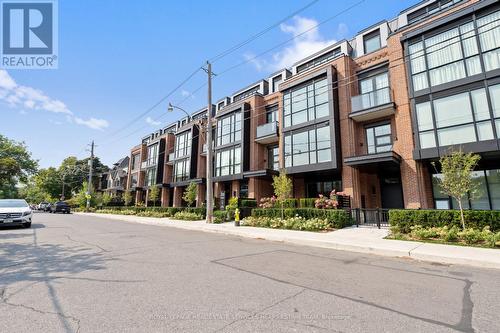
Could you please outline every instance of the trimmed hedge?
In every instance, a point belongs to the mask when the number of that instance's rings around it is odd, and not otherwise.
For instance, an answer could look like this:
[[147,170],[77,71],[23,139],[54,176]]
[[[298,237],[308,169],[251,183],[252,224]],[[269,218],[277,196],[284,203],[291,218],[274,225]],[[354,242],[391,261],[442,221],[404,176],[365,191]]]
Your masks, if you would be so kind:
[[315,204],[316,198],[300,198],[299,201],[299,207],[302,208],[315,208]]
[[[296,216],[297,215],[306,219],[312,219],[316,218],[321,219],[327,219],[332,228],[340,229],[353,224],[354,222],[349,212],[339,209],[327,209],[305,208],[288,208],[284,210],[284,218],[288,219]],[[267,209],[252,209],[252,217],[262,217],[281,218],[281,209],[275,208],[271,208]]]
[[202,207],[146,207],[124,206],[114,206],[112,207],[106,207],[107,211],[113,210],[118,212],[123,211],[134,211],[136,214],[140,212],[152,212],[165,213],[165,216],[174,216],[178,212],[185,212],[192,213],[206,217],[206,209]]
[[[455,226],[461,228],[460,210],[389,210],[389,222],[391,226],[398,226],[402,233],[410,233],[412,226],[420,225],[423,227],[442,227],[446,226],[450,227]],[[500,211],[478,210],[465,210],[464,213],[466,227],[482,230],[485,226],[489,226],[492,232],[500,231]]]
[[253,208],[257,207],[257,201],[254,199],[242,199],[241,198],[239,207],[248,207]]

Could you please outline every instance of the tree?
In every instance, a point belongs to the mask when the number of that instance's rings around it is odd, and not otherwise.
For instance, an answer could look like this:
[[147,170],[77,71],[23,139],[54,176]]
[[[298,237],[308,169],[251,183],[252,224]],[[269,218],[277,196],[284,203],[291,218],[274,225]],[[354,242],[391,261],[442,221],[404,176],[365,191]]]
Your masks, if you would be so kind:
[[[62,190],[62,185],[61,178],[60,174],[57,169],[53,167],[48,168],[39,170],[37,174],[33,178],[34,185],[41,191],[48,193],[52,198],[57,198],[61,196]],[[66,193],[69,193],[69,190],[65,190]]]
[[27,149],[26,145],[22,142],[17,142],[9,139],[2,135],[0,135],[0,198],[12,197],[17,195],[16,185],[20,182],[27,183],[29,176],[35,173],[38,167],[38,162],[32,158],[31,154]]
[[128,190],[124,192],[123,199],[124,199],[124,203],[126,206],[130,206],[132,204],[133,200],[133,199],[131,191]]
[[187,187],[182,197],[185,202],[187,202],[188,206],[191,207],[196,200],[197,194],[197,187],[195,183],[193,182],[191,182]]
[[292,181],[286,174],[285,169],[281,169],[279,176],[273,176],[273,186],[275,195],[281,204],[281,214],[282,220],[284,217],[284,201],[290,197],[292,192]]
[[52,201],[52,199],[48,193],[42,190],[33,184],[33,182],[29,182],[27,185],[19,190],[19,196],[24,199],[28,202],[37,204],[44,201]]
[[437,180],[442,192],[454,198],[457,202],[459,206],[461,217],[462,228],[465,229],[465,220],[463,210],[463,201],[468,193],[471,198],[475,198],[478,194],[479,188],[477,183],[473,181],[472,172],[476,167],[480,159],[479,155],[471,153],[464,153],[461,151],[455,151],[448,155],[440,158],[442,178]]
[[107,192],[102,195],[102,202],[103,206],[108,206],[112,199],[111,195]]
[[156,202],[158,201],[159,195],[159,189],[157,186],[153,186],[149,188],[148,195],[148,199],[149,201],[153,201],[153,206],[156,206]]

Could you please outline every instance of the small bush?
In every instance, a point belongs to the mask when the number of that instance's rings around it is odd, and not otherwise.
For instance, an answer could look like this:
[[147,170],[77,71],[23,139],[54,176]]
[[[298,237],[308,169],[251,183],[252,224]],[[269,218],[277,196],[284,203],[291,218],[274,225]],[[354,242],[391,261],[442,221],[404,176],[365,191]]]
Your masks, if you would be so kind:
[[227,218],[227,212],[225,211],[214,211],[213,214],[213,223],[219,224],[225,222],[226,222]]
[[253,208],[257,207],[257,201],[254,199],[241,199],[240,202],[240,207],[248,207]]
[[189,220],[193,221],[198,220],[203,220],[204,218],[202,215],[191,212],[185,211],[180,211],[176,213],[175,213],[173,217],[173,219],[180,220]]
[[459,238],[463,239],[467,245],[468,243],[469,245],[478,243],[482,240],[482,236],[481,231],[470,228],[468,228],[458,233]]
[[[398,225],[403,233],[410,233],[411,230],[411,226],[420,225],[425,228],[432,227],[442,227],[446,226],[450,227],[455,226],[461,228],[460,211],[456,210],[389,210],[389,222],[391,226]],[[493,233],[500,231],[500,211],[466,210],[464,214],[467,228],[471,228],[481,230],[488,225]]]
[[[312,219],[316,218],[321,219],[326,219],[330,224],[331,228],[339,229],[354,224],[351,215],[347,211],[338,209],[327,209],[305,208],[284,209],[284,217],[285,219],[297,216],[307,219]],[[281,209],[275,208],[270,209],[252,209],[252,217],[262,217],[281,218]]]
[[315,204],[316,198],[300,198],[299,201],[299,207],[302,208],[315,208]]
[[277,218],[264,217],[248,217],[242,220],[241,224],[244,226],[263,227],[267,228],[284,229],[296,230],[317,231],[322,231],[331,229],[331,226],[327,219],[322,219],[316,218],[310,219],[306,219],[302,217],[293,217],[285,219]]

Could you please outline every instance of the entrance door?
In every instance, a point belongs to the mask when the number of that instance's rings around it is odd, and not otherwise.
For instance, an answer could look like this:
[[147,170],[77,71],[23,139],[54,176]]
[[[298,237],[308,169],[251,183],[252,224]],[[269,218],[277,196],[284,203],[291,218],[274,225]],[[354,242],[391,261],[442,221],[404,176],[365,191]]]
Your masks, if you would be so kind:
[[381,194],[382,208],[404,208],[403,194],[400,173],[399,175],[399,170],[390,172],[380,175],[380,182]]

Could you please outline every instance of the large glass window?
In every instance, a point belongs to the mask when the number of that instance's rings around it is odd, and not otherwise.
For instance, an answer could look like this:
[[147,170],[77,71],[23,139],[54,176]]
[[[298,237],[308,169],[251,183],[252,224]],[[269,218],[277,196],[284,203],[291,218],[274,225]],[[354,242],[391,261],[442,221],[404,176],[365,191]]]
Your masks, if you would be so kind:
[[174,167],[174,181],[176,182],[188,180],[190,177],[190,160],[189,158],[187,159],[179,160],[175,162]]
[[132,170],[138,170],[140,167],[140,154],[135,154],[133,155],[132,156],[132,160],[131,167],[132,165]]
[[190,156],[191,150],[192,136],[191,131],[186,131],[176,136],[175,145],[175,157],[177,158],[186,156]]
[[364,36],[363,35],[364,48],[364,52],[365,54],[370,53],[377,50],[381,48],[381,43],[380,30],[376,30],[376,31],[370,33]]
[[156,184],[156,172],[157,172],[156,168],[151,168],[146,171],[146,186],[152,186]]
[[215,175],[216,177],[220,176],[224,176],[237,174],[241,172],[241,147],[240,146],[218,151],[216,152],[215,167]]
[[303,130],[299,132],[293,132],[285,135],[285,167],[290,167],[318,163],[329,162],[332,160],[331,151],[331,144],[330,127],[327,123],[326,125],[321,125],[307,130]]
[[360,105],[353,105],[353,109],[360,110],[369,108],[385,104],[390,102],[390,96],[388,74],[387,72],[377,74],[360,80],[359,82],[360,96],[355,98],[352,102],[355,103],[360,103]]
[[328,89],[328,83],[326,78],[313,80],[304,85],[287,90],[284,94],[283,100],[284,106],[284,127],[287,127],[311,121],[318,118],[329,116]]
[[269,146],[268,149],[268,168],[274,170],[279,170],[279,147],[277,146]]
[[242,118],[242,112],[236,112],[221,118],[217,120],[217,146],[219,146],[235,142],[241,140]]
[[[441,33],[429,37],[425,36],[419,40],[410,44],[408,49],[413,85],[415,91],[442,84],[495,69],[500,68],[500,12],[498,11],[477,19],[475,29],[473,20]],[[484,61],[484,69],[481,64],[480,55]],[[479,46],[476,40],[479,36]]]
[[373,126],[366,127],[366,131],[367,151],[368,154],[373,154],[382,152],[386,152],[392,150],[391,128],[390,124],[385,124],[381,125]]
[[146,166],[152,166],[157,164],[158,156],[158,143],[157,143],[147,147],[147,155]]
[[487,71],[500,68],[500,11],[498,11],[477,19],[478,31],[481,49],[483,53],[484,64]]
[[[487,210],[492,209],[496,210],[500,209],[500,169],[495,169],[493,170],[483,170],[473,171],[472,174],[473,182],[476,183],[477,192],[473,195],[468,194],[462,204],[465,209],[470,209]],[[458,209],[459,207],[457,202],[442,191],[439,180],[443,177],[441,173],[432,175],[433,192],[435,207],[437,209]]]
[[[485,88],[481,88],[446,97],[435,99],[431,101],[416,104],[416,114],[419,132],[420,146],[423,149],[472,142],[489,140],[494,139],[494,132]],[[500,103],[500,85],[489,87],[492,105],[495,109],[495,103]],[[498,116],[500,119],[500,112]]]
[[278,113],[277,115],[278,109],[278,105],[272,105],[274,106],[267,107],[266,110],[266,123],[270,123],[277,122],[278,118]]
[[137,187],[138,183],[138,177],[137,173],[135,173],[131,175],[131,182],[130,187],[132,188]]

